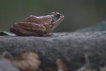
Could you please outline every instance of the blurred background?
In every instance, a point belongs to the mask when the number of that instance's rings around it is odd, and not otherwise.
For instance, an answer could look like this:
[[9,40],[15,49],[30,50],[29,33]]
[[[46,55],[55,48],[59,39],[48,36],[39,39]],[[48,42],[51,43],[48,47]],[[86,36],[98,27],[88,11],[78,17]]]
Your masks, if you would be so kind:
[[78,29],[84,28],[95,25],[100,22],[106,20],[106,0],[0,0],[0,31],[9,31],[10,26],[15,23],[18,22],[19,22],[24,19],[30,15],[33,15],[40,16],[49,14],[54,11],[55,12],[59,12],[65,16],[65,20],[54,30],[52,31],[55,32],[70,32],[74,31]]

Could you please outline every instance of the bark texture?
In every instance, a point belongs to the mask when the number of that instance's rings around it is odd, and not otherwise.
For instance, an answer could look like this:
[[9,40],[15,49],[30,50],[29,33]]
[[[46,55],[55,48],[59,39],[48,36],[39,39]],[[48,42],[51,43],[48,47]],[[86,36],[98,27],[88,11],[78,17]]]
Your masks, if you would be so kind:
[[68,67],[68,69],[73,71],[76,70],[82,66],[86,63],[85,60],[85,54],[89,53],[89,60],[91,64],[92,67],[98,69],[106,64],[106,31],[101,31],[103,32],[94,32],[78,33],[75,32],[71,33],[54,33],[54,36],[52,37],[43,37],[27,36],[0,36],[0,53],[4,52],[5,51],[9,51],[11,53],[15,56],[21,52],[28,51],[32,51],[36,52],[40,55],[40,59],[42,63],[40,68],[51,67],[55,69],[56,69],[56,62],[55,62],[57,58],[61,58],[66,64]]

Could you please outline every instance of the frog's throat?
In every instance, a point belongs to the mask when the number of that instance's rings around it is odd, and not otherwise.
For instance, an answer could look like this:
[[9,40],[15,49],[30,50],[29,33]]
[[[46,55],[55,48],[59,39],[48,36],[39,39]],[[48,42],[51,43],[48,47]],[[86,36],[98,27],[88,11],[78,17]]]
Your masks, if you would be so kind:
[[51,27],[50,25],[51,30],[52,30],[58,26],[60,24],[57,24],[61,21],[60,17],[57,21],[51,23]]

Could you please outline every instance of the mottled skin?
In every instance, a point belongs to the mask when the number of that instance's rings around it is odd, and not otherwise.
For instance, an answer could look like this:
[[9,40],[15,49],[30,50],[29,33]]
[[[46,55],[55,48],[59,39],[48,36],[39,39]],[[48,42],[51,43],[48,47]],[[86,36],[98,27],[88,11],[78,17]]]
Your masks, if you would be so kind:
[[19,36],[35,36],[33,35],[42,36],[52,36],[52,34],[50,34],[50,30],[51,31],[56,27],[64,20],[64,16],[61,14],[57,12],[55,12],[57,13],[53,12],[49,15],[43,16],[39,16],[39,17],[31,15],[27,18],[20,22],[13,24],[10,28],[10,32],[11,32]]

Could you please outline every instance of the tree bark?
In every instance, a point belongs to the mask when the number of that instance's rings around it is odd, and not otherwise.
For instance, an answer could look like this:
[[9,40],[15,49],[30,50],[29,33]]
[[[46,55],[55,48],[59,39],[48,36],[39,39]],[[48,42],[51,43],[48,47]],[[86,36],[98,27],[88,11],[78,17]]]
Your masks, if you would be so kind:
[[89,58],[88,56],[91,66],[94,68],[100,68],[100,66],[104,66],[106,63],[106,31],[101,31],[103,32],[94,32],[78,33],[75,32],[71,33],[54,33],[54,36],[52,37],[43,37],[27,36],[0,36],[0,53],[5,52],[3,51],[8,51],[15,56],[21,52],[32,51],[37,52],[39,54],[41,62],[42,62],[41,67],[43,69],[47,67],[52,67],[50,68],[56,69],[56,62],[55,62],[57,58],[61,58],[66,64],[68,68],[68,69],[73,71],[76,70],[82,66],[86,63],[85,60],[85,54],[88,54],[89,52]]

